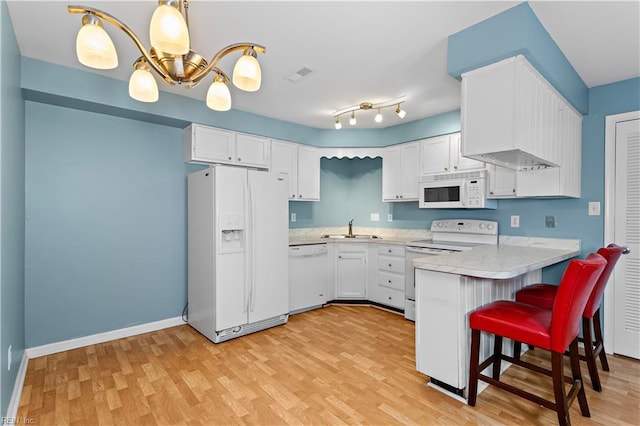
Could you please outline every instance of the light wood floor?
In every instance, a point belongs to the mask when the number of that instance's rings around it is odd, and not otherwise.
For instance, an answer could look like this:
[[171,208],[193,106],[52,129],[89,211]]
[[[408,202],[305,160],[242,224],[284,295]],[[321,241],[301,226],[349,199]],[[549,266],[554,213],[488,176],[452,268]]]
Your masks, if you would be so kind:
[[[492,387],[479,395],[477,406],[472,408],[425,385],[427,377],[415,371],[414,342],[414,325],[398,315],[368,306],[331,306],[292,316],[288,324],[216,345],[210,342],[186,325],[73,350],[30,360],[18,415],[39,425],[180,424],[202,425],[251,424],[257,425],[394,424],[555,424],[555,413]],[[601,373],[603,393],[593,392],[587,379],[587,395],[592,415],[590,419],[581,417],[576,402],[570,412],[573,423],[579,425],[640,424],[640,362],[611,355],[611,371]],[[551,398],[549,380],[512,367],[502,376]],[[547,358],[543,351],[535,350],[524,356],[530,361],[544,363]]]

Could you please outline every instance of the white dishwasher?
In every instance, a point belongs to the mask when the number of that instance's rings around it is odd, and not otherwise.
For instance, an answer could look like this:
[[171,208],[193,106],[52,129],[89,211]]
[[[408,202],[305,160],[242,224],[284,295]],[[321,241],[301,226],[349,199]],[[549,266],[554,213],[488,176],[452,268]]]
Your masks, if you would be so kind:
[[289,301],[290,313],[297,313],[320,307],[326,303],[327,299],[327,290],[329,275],[328,254],[327,243],[322,244],[309,244],[289,246]]

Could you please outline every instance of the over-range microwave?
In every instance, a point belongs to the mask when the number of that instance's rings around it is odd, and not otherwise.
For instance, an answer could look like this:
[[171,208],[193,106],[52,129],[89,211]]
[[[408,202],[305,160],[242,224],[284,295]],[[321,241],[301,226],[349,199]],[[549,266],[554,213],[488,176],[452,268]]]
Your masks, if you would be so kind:
[[419,208],[454,208],[493,209],[497,208],[497,204],[496,200],[490,200],[486,198],[487,191],[488,173],[486,169],[463,172],[425,175],[420,177],[420,185]]

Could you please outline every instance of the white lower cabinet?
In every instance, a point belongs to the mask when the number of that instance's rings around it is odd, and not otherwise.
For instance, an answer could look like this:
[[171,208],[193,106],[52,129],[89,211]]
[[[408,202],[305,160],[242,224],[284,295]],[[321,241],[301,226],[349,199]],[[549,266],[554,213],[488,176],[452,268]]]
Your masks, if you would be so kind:
[[366,299],[367,271],[367,244],[354,244],[338,244],[335,263],[336,299]]
[[401,309],[404,309],[405,283],[405,247],[398,245],[379,245],[377,252],[377,284],[375,293],[376,297],[375,301],[382,304]]

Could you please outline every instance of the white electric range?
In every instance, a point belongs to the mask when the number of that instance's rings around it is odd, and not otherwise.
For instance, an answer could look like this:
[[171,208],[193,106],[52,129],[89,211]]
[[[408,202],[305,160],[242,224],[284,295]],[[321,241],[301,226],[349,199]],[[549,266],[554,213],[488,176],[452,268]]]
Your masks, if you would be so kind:
[[494,221],[467,219],[446,219],[444,220],[434,220],[431,225],[432,240],[422,240],[407,242],[406,247],[405,292],[405,318],[415,321],[415,272],[413,264],[413,259],[434,255],[438,255],[469,250],[480,245],[498,244],[498,223]]

